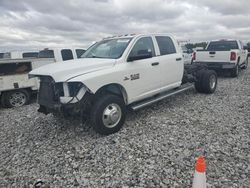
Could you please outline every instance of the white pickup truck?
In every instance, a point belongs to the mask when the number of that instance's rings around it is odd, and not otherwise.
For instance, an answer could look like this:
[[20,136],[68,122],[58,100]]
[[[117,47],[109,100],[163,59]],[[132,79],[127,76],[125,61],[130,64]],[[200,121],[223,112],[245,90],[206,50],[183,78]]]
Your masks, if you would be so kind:
[[108,38],[96,43],[85,52],[81,59],[72,60],[73,63],[60,63],[47,65],[34,70],[29,73],[30,78],[37,77],[40,79],[40,87],[38,97],[38,103],[41,105],[38,111],[45,114],[52,113],[56,115],[60,114],[67,115],[77,115],[80,117],[89,117],[94,128],[99,134],[110,134],[118,131],[124,123],[126,115],[126,107],[136,110],[175,94],[182,92],[193,87],[193,81],[197,91],[204,93],[213,93],[217,85],[217,76],[214,70],[207,70],[205,66],[201,65],[184,65],[182,53],[175,39],[171,35],[157,34],[140,34],[136,35],[128,35]]
[[243,44],[240,40],[217,40],[209,42],[205,50],[199,50],[193,53],[193,63],[201,63],[206,64],[209,68],[217,70],[225,69],[230,71],[232,77],[237,77],[239,73],[239,68],[243,68],[243,69],[247,68],[248,64],[248,59],[247,50],[244,49]]
[[71,59],[76,59],[82,55],[85,51],[84,49],[78,48],[77,49],[73,48],[54,48],[50,49],[45,49],[36,54],[32,52],[22,53],[24,52],[6,53],[3,59],[0,59],[0,99],[2,107],[16,107],[21,106],[29,102],[30,96],[33,91],[37,91],[39,87],[39,83],[36,78],[30,79],[28,77],[28,72],[34,69],[54,62],[63,61]]

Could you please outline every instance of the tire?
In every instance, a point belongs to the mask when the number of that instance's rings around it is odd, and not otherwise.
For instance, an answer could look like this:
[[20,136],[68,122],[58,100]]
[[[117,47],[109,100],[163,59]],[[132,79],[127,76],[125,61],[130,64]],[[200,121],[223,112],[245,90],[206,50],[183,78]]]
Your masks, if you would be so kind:
[[5,103],[5,98],[3,93],[0,97],[1,97],[1,105],[3,108],[7,108],[6,104]]
[[209,94],[214,93],[217,87],[217,75],[215,71],[211,70],[202,70],[204,71],[200,71],[199,74],[198,80],[199,81],[195,82],[195,87],[198,92],[203,93]]
[[247,69],[248,65],[248,56],[243,67],[241,68],[243,69]]
[[195,88],[198,92],[202,93],[203,89],[202,88],[202,82],[203,76],[205,72],[206,71],[202,70],[198,72],[197,75],[197,81],[195,83]]
[[2,103],[3,107],[11,108],[14,107],[19,107],[29,103],[30,99],[30,94],[27,90],[21,89],[20,90],[16,90],[5,92],[3,93],[2,98]]
[[100,134],[105,135],[113,134],[114,133],[119,131],[122,127],[125,121],[126,115],[126,107],[124,102],[122,98],[115,95],[108,94],[104,94],[104,95],[98,97],[97,101],[94,104],[91,110],[90,119],[93,126],[94,130]]
[[238,63],[235,67],[235,69],[234,67],[231,71],[231,77],[236,78],[234,77],[238,77],[239,73],[239,65]]

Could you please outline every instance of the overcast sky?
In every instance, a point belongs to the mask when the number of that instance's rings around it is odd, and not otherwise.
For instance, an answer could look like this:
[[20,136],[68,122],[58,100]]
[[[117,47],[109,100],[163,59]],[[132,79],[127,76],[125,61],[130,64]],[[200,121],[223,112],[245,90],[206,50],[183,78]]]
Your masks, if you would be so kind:
[[250,0],[143,0],[0,0],[0,51],[41,48],[53,46],[77,46],[88,47],[93,41],[97,41],[104,37],[118,34],[158,32],[165,33],[172,33],[178,40],[203,41],[221,38],[238,38],[246,41],[250,41]]

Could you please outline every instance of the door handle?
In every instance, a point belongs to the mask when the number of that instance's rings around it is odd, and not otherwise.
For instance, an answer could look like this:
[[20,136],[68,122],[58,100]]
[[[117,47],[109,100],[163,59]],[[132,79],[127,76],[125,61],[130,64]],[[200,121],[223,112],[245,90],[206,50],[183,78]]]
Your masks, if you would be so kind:
[[181,58],[176,58],[176,61],[181,61],[183,59]]
[[159,65],[159,62],[155,62],[150,65],[155,66]]

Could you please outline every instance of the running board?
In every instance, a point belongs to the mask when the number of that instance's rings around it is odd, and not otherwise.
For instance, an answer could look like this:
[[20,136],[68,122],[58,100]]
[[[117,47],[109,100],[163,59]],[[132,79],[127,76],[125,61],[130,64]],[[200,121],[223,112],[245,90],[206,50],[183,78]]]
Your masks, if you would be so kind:
[[171,90],[166,92],[161,93],[154,97],[152,97],[148,99],[142,100],[144,101],[137,102],[131,105],[130,107],[135,111],[139,109],[152,104],[159,101],[169,97],[183,92],[192,88],[193,88],[193,84],[186,84],[176,89]]

